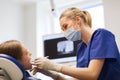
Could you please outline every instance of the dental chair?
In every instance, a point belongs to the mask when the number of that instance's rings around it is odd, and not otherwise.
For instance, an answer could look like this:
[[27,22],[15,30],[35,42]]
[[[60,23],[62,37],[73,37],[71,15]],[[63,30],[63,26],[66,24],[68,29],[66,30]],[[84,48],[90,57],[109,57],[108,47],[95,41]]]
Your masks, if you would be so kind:
[[26,72],[22,65],[14,58],[10,56],[4,54],[0,54],[0,80],[37,80],[35,79],[28,79],[28,75],[27,77],[28,74],[30,78],[30,75],[27,73]]

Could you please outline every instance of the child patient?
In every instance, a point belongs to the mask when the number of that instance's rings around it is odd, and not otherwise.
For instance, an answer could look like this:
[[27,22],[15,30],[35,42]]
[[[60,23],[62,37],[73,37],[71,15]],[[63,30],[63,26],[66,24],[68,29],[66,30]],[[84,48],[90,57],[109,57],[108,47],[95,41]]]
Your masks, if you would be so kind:
[[[5,54],[11,56],[17,60],[23,67],[25,70],[32,70],[32,71],[34,75],[36,72],[39,72],[54,79],[58,78],[56,77],[59,76],[59,74],[55,72],[48,71],[37,69],[37,67],[35,67],[32,69],[32,66],[30,62],[31,60],[31,52],[25,48],[24,43],[23,45],[20,41],[16,40],[9,40],[7,41],[6,41],[0,44],[0,54]],[[27,73],[23,76],[26,76],[27,79],[24,80],[41,80],[39,79],[33,78],[32,75],[31,77],[27,71],[24,71]],[[6,79],[9,80],[11,79]],[[1,67],[0,69],[1,71]]]
[[[4,42],[0,44],[0,54],[5,54],[11,56],[17,60],[18,60],[18,62],[22,65],[25,70],[29,70],[33,67],[32,66],[30,63],[31,58],[31,54],[30,51],[28,51],[25,47],[20,41],[14,40],[11,40]],[[24,76],[29,77],[30,77],[29,73],[26,71],[26,75]]]

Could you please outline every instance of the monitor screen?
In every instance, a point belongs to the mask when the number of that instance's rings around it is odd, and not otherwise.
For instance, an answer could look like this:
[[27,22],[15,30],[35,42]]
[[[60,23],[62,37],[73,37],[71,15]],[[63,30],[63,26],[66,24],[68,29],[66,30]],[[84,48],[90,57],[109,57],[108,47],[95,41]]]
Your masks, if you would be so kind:
[[60,60],[60,61],[64,60],[68,61],[71,60],[69,61],[76,60],[75,55],[76,57],[76,52],[77,44],[81,42],[82,41],[75,41],[77,42],[70,41],[65,38],[63,34],[53,34],[51,35],[43,36],[43,40],[44,46],[43,44],[44,48],[44,56],[49,56],[49,59],[56,60],[54,61],[58,60],[56,61]]

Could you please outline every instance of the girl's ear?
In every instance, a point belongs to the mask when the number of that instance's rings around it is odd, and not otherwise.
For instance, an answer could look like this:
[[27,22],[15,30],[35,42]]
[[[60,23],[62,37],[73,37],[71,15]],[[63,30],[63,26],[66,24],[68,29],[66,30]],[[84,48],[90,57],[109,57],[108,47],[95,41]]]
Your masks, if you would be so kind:
[[80,16],[76,16],[76,22],[77,24],[81,24],[81,17]]

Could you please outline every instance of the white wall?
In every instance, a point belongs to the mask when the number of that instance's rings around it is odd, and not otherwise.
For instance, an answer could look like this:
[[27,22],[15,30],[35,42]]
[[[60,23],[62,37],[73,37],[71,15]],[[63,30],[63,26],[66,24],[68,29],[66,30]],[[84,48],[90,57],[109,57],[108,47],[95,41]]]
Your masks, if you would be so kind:
[[104,10],[105,22],[105,26],[106,28],[114,33],[116,37],[116,40],[120,51],[120,8],[119,10],[120,6],[120,0],[103,0]]
[[6,41],[7,40],[16,39],[24,43],[26,47],[30,50],[34,57],[35,55],[36,57],[36,4],[34,3],[25,4],[21,4],[17,2],[16,2],[13,0],[0,0],[0,42]]
[[23,33],[24,33],[22,21],[23,17],[22,9],[21,6],[15,3],[10,0],[0,0],[0,42],[2,42],[6,40],[13,39],[17,39],[23,41]]
[[45,35],[54,33],[53,22],[53,18],[51,17],[53,17],[51,13],[51,8],[49,0],[44,0],[46,1],[39,1],[37,4],[37,28],[36,29],[37,33],[36,37],[37,35],[37,56],[39,56],[43,57],[44,53],[43,55],[43,46],[42,37]]
[[31,4],[27,4],[23,6],[23,11],[24,15],[23,22],[24,26],[23,24],[24,28],[24,36],[23,34],[24,38],[24,43],[27,48],[31,51],[33,57],[37,56],[36,55],[36,11],[37,13],[36,8],[36,3],[29,3]]

